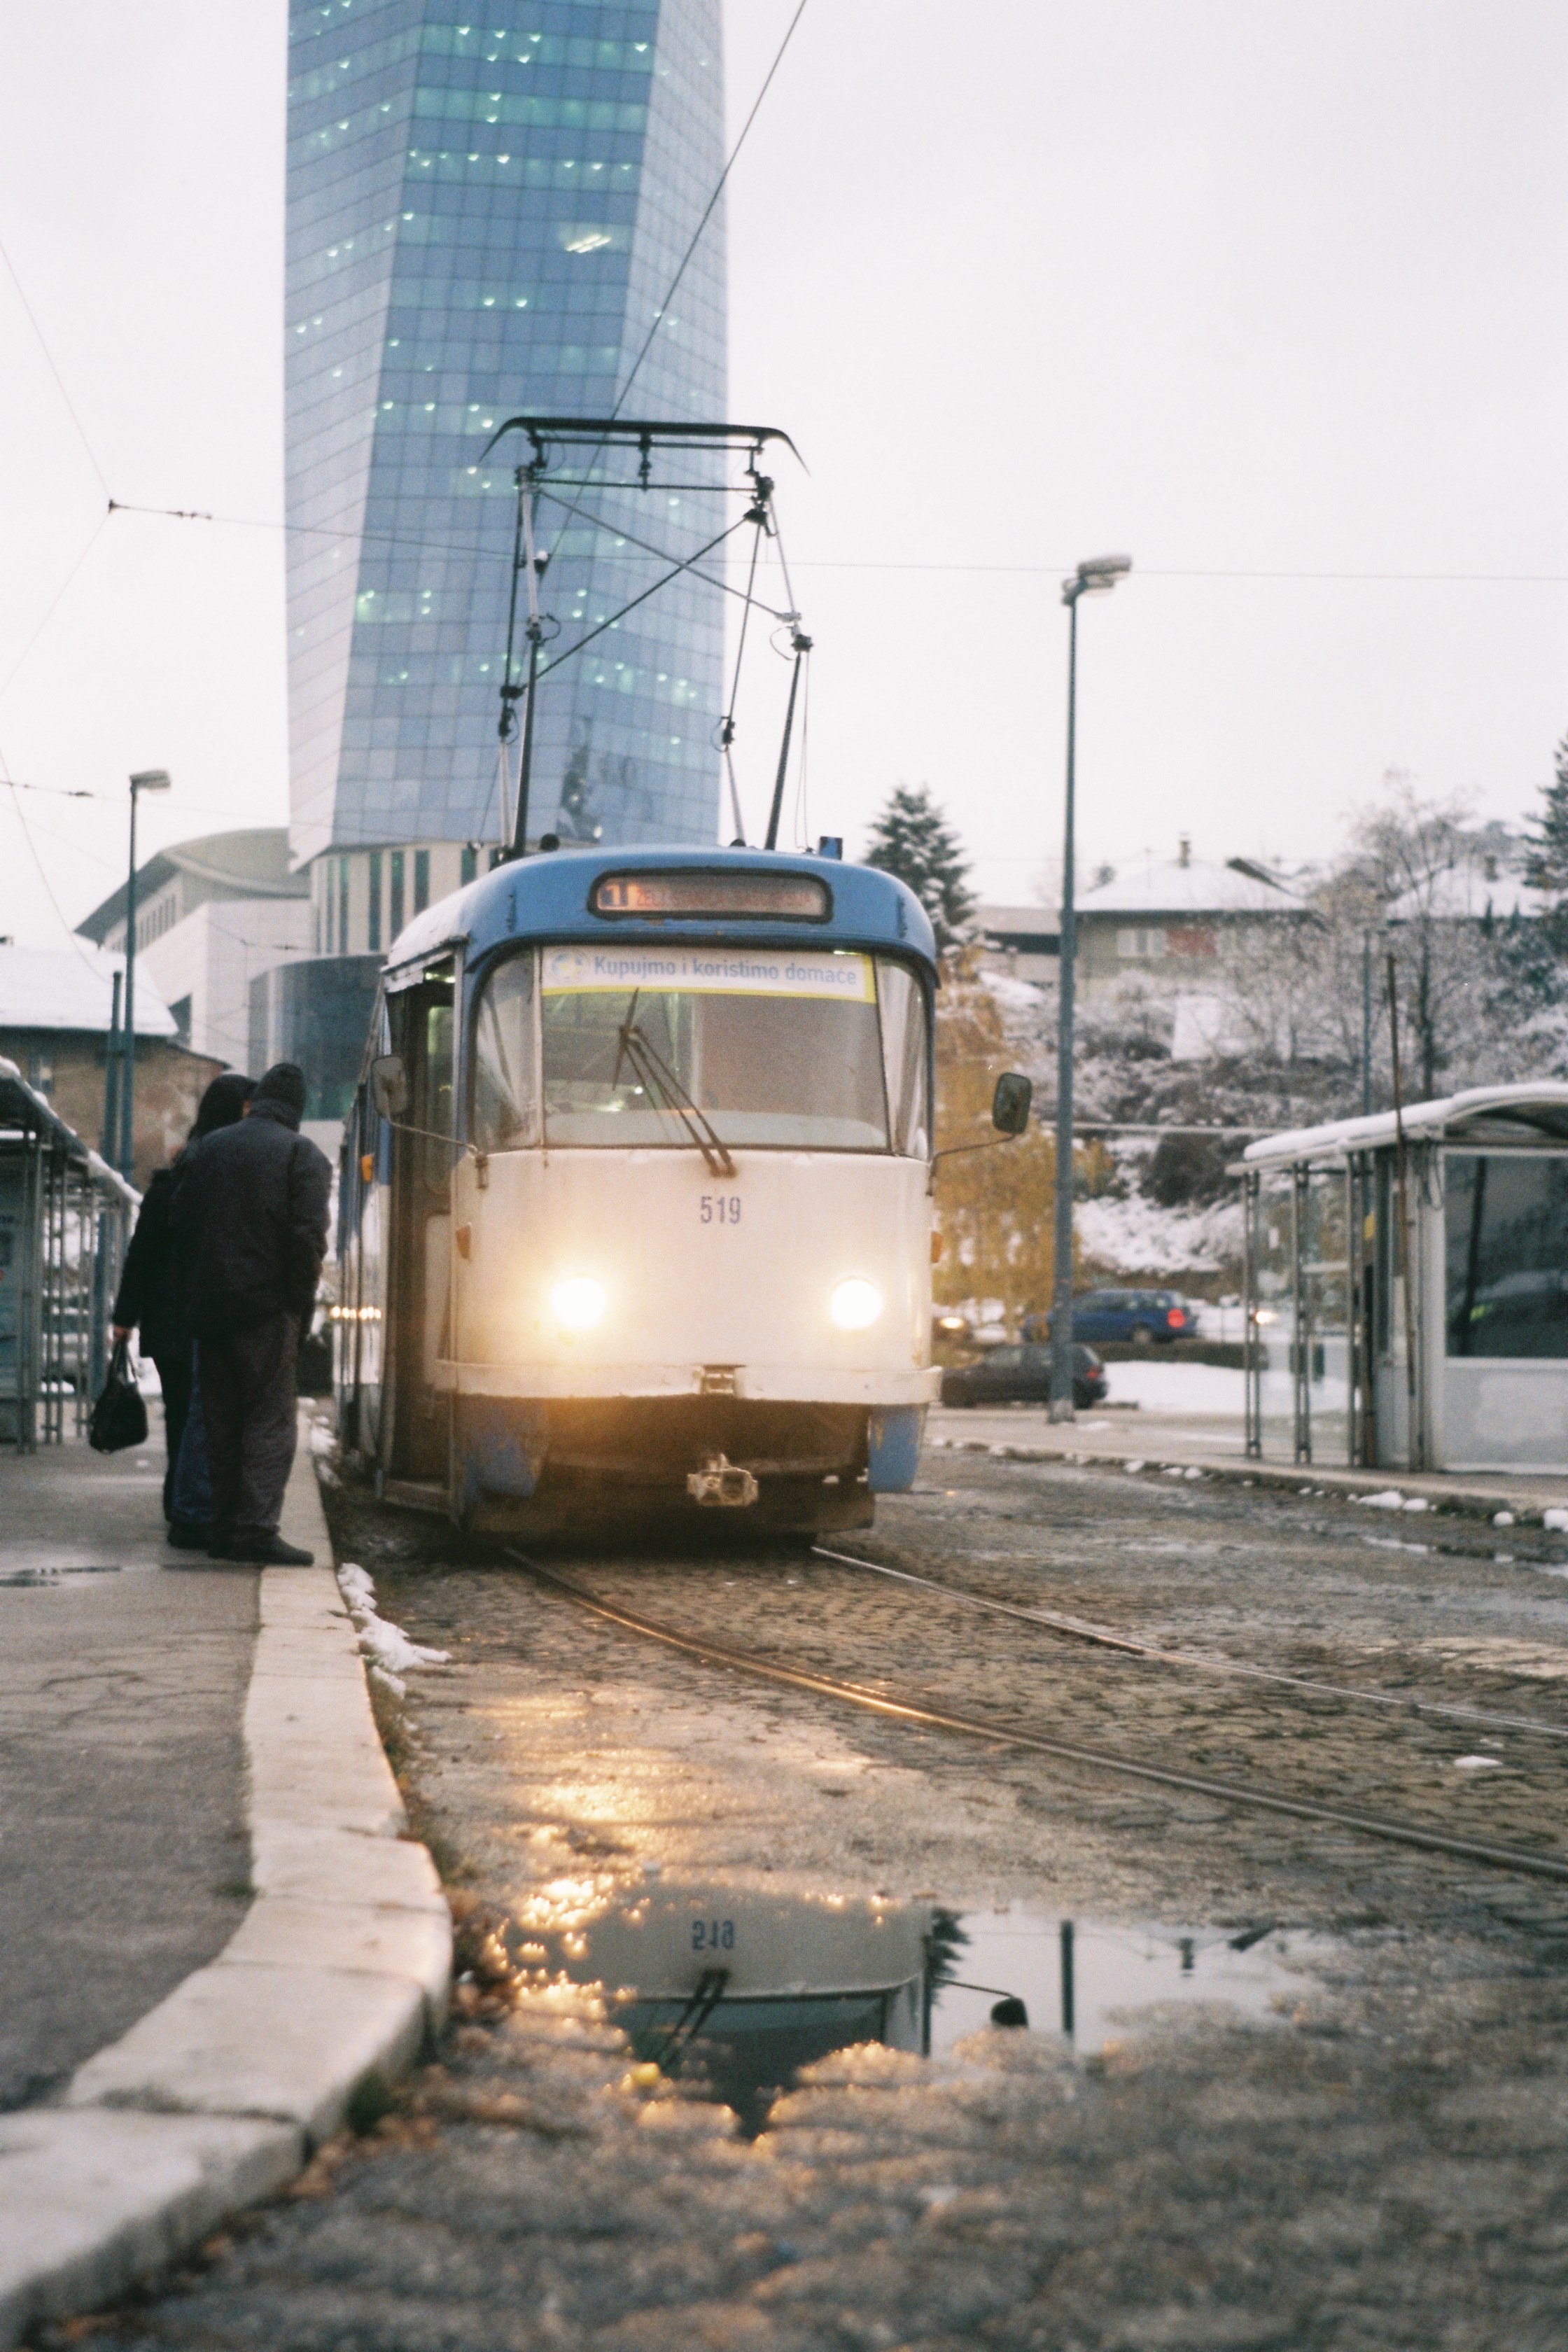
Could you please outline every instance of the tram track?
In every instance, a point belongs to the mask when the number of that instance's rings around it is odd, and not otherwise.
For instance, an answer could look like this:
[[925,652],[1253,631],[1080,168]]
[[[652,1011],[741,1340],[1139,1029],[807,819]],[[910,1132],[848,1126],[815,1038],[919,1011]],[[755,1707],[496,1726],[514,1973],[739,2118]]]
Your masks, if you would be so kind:
[[1007,1602],[935,1578],[814,1545],[813,1556],[935,1593],[963,1606],[1058,1632],[1080,1643],[1167,1665],[1258,1681],[1303,1693],[1489,1729],[1523,1732],[1555,1740],[1568,1740],[1568,1726],[1550,1724],[1535,1717],[1510,1715],[1302,1676],[1213,1653],[1196,1652],[1163,1645],[1064,1613]]
[[[780,1661],[645,1615],[508,1546],[504,1555],[542,1585],[606,1622],[697,1660],[780,1686],[836,1700],[911,1727],[942,1731],[1213,1801],[1331,1828],[1482,1866],[1568,1885],[1568,1860],[1507,1845],[1454,1836],[1417,1822],[1332,1806],[1251,1782],[1225,1780],[1173,1769],[1100,1746],[1020,1728],[1015,1725],[933,1706],[921,1698]],[[894,1570],[900,1580],[928,1587],[950,1599],[979,1598],[933,1580]],[[875,1571],[878,1565],[816,1548],[820,1557]],[[1142,1654],[1143,1646],[1106,1632],[1106,1644]],[[1035,1613],[993,1602],[1000,1613],[1031,1619]],[[1148,1654],[1168,1660],[1172,1654],[1151,1645]],[[1335,1696],[1363,1696],[1348,1689]]]

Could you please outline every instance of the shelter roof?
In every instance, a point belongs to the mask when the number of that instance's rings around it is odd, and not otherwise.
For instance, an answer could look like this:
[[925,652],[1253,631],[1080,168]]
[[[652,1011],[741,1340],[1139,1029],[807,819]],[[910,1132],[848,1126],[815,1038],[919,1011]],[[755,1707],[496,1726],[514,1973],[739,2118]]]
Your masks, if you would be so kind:
[[1187,918],[1203,915],[1291,914],[1302,912],[1302,902],[1296,894],[1239,859],[1222,864],[1197,859],[1149,862],[1079,895],[1078,918],[1123,916]]
[[[752,850],[619,847],[610,850],[547,853],[501,866],[414,918],[393,944],[386,963],[395,968],[461,939],[476,955],[510,942],[535,939],[603,943],[612,937],[699,943],[742,936],[761,946],[902,950],[935,966],[935,937],[922,906],[907,886],[879,869],[832,859]],[[660,872],[808,874],[827,883],[832,913],[826,922],[728,917],[700,919],[617,916],[612,919],[590,910],[590,894],[600,875]]]
[[[100,949],[75,945],[60,949],[0,946],[0,1031],[41,1030],[108,1034],[112,1017],[114,975],[124,971],[124,956]],[[136,1035],[175,1038],[179,1028],[147,973],[144,962],[139,961],[135,993]]]
[[[138,868],[138,898],[143,901],[183,871],[226,897],[294,898],[309,896],[309,877],[289,869],[287,827],[247,827],[204,836],[163,847]],[[100,942],[125,918],[128,886],[123,883],[77,927],[80,934]]]
[[[1542,1080],[1473,1089],[1405,1108],[1401,1118],[1406,1139],[1426,1139],[1479,1129],[1515,1129],[1521,1138],[1547,1136],[1568,1142],[1568,1081]],[[1264,1137],[1247,1146],[1241,1158],[1247,1166],[1287,1164],[1308,1160],[1339,1159],[1351,1152],[1393,1145],[1400,1125],[1392,1110]]]

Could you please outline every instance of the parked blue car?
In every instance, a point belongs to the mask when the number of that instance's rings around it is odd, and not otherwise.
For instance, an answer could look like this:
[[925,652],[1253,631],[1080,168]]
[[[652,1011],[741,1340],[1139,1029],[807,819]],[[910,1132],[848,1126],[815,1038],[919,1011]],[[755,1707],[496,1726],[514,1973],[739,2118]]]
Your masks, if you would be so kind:
[[[1170,1342],[1194,1334],[1194,1321],[1181,1296],[1173,1290],[1102,1288],[1090,1291],[1073,1300],[1073,1339],[1092,1344],[1128,1343],[1142,1346]],[[1051,1317],[1048,1313],[1027,1316],[1022,1326],[1025,1340],[1042,1341],[1049,1337]]]

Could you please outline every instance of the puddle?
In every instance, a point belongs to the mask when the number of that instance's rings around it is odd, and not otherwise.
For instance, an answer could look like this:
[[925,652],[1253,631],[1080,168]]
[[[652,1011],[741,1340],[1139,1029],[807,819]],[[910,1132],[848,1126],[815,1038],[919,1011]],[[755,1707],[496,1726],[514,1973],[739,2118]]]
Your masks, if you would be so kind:
[[1224,2002],[1254,2018],[1277,2016],[1276,2002],[1310,1989],[1300,1969],[1309,1958],[1330,1949],[1323,1938],[1295,1935],[1263,1923],[1246,1930],[1132,1927],[1063,1918],[1025,1906],[1005,1911],[937,1916],[938,1933],[951,1920],[951,1938],[936,1961],[930,2047],[938,2053],[990,2021],[998,1998],[1024,2004],[1030,2026],[1068,2035],[1079,2053],[1090,2054],[1133,2026],[1137,2010],[1173,2002]]
[[604,1988],[608,2011],[629,2035],[636,2056],[732,2105],[748,2134],[759,2132],[773,2100],[804,2065],[866,2040],[916,2053],[938,2053],[987,2024],[1060,2032],[1084,2055],[1129,2028],[1138,2009],[1177,2000],[1224,2001],[1256,2018],[1276,2015],[1279,1999],[1305,1990],[1300,1966],[1325,1944],[1261,1924],[1247,1931],[1133,1928],[1067,1919],[1029,1907],[962,1914],[925,1903],[775,1895],[722,1887],[652,1883],[634,1895],[605,1893],[587,1882],[558,1882],[524,1909],[514,1941],[519,1962]]

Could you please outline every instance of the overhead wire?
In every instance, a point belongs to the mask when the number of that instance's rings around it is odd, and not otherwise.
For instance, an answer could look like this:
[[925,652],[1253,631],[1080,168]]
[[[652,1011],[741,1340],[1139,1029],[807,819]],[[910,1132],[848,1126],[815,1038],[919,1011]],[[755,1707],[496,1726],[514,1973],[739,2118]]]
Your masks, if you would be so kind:
[[106,512],[98,521],[78,555],[64,581],[0,684],[0,697],[7,691],[79,572],[97,542],[109,519]]
[[4,245],[0,243],[0,258],[4,260],[17,296],[89,461],[103,490],[105,498],[112,503],[109,484],[37,318],[29,303],[19,276]]
[[[616,397],[609,422],[618,418],[689,266],[708,226],[731,172],[786,53],[808,1],[800,0],[741,130],[731,149],[693,234],[684,252],[629,371]],[[590,453],[584,470],[588,473],[605,445],[601,441]],[[563,522],[554,543],[557,550],[567,523]]]

